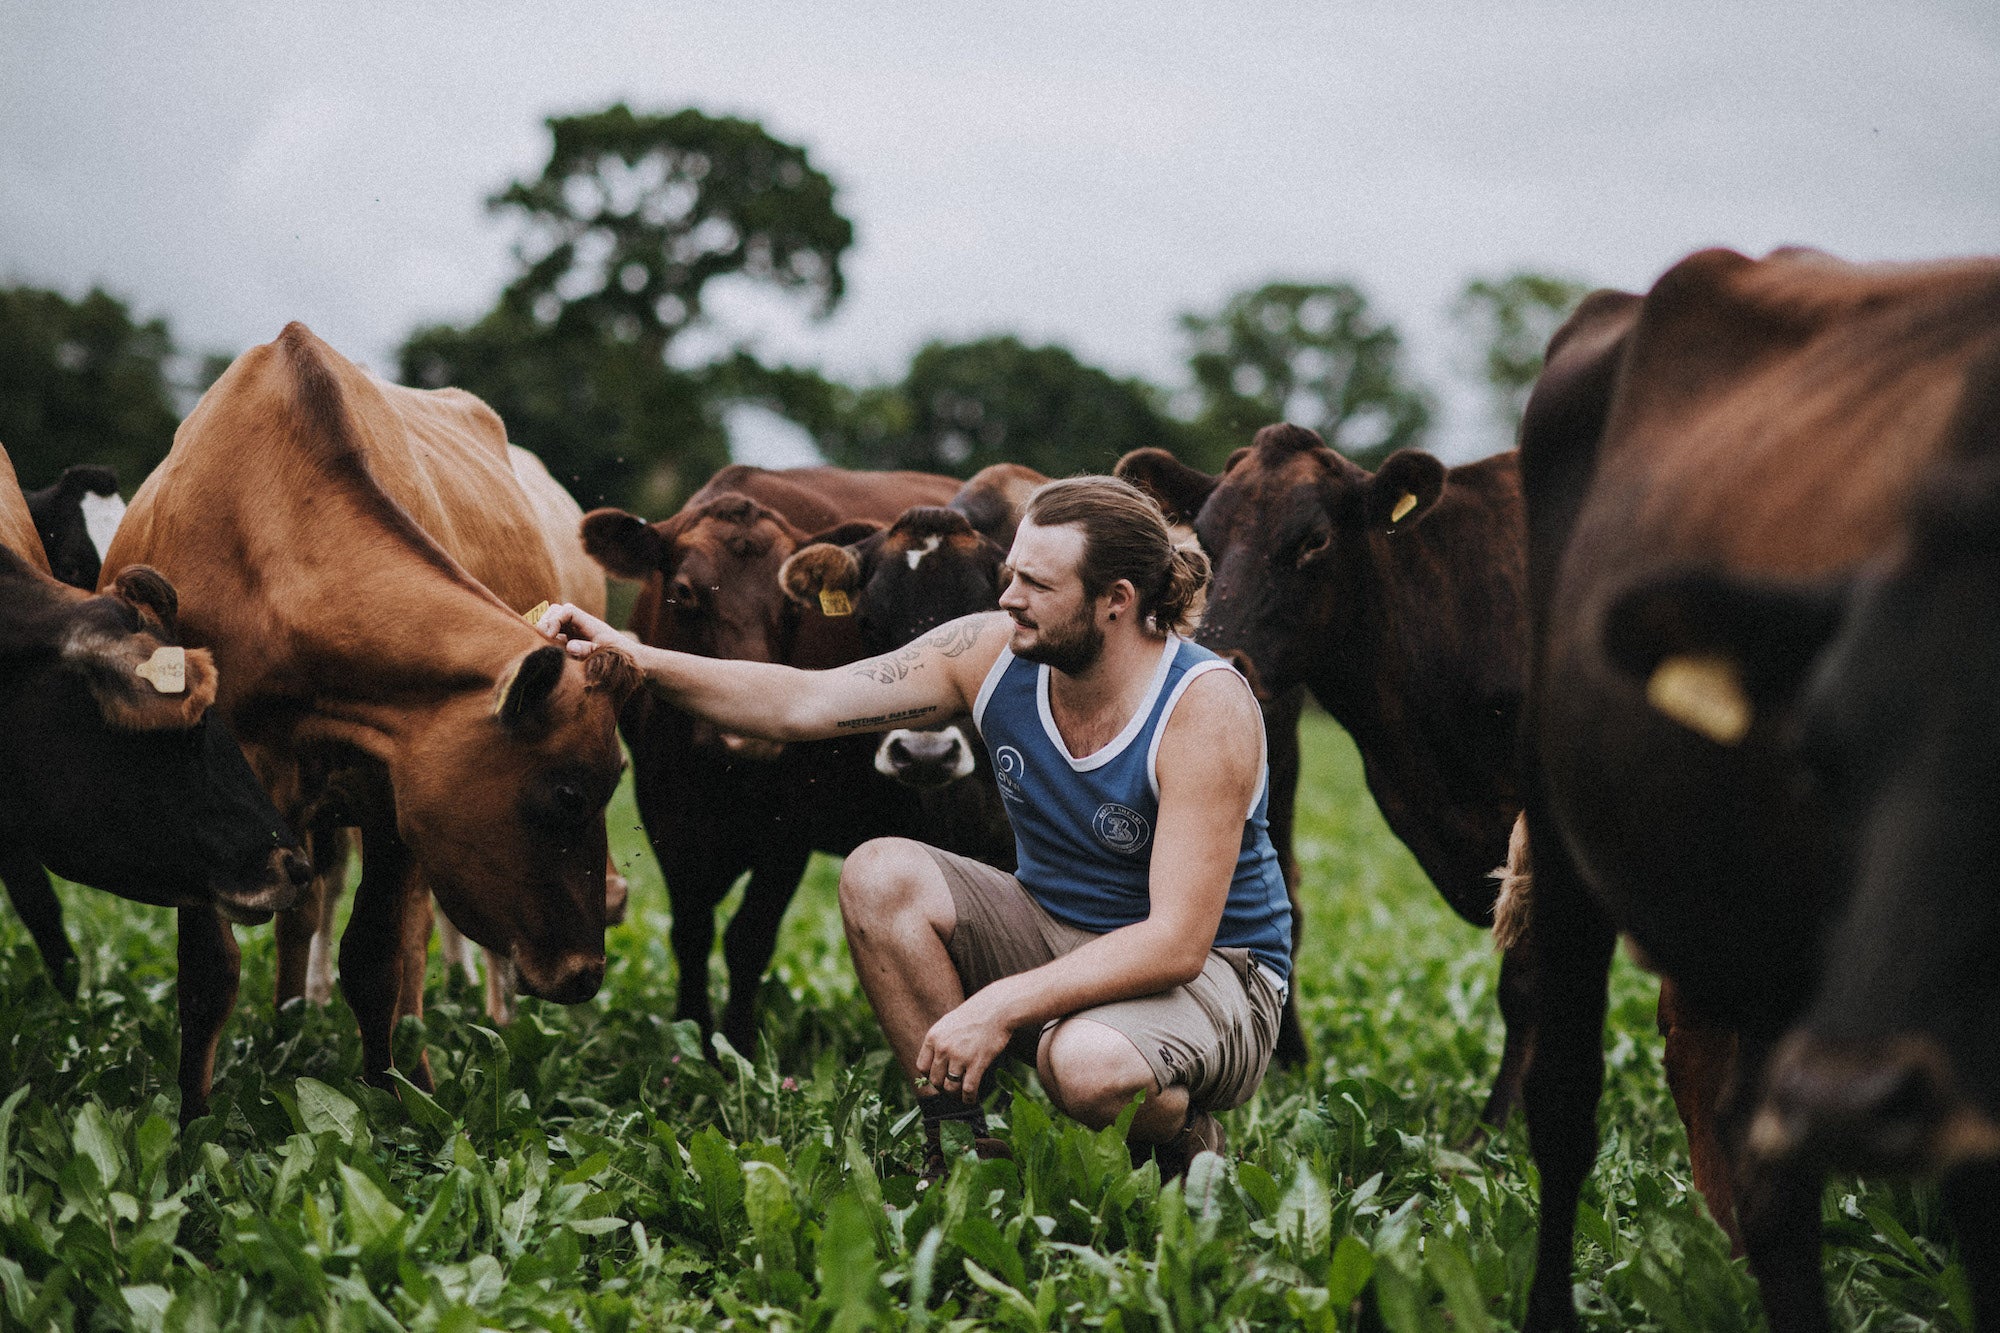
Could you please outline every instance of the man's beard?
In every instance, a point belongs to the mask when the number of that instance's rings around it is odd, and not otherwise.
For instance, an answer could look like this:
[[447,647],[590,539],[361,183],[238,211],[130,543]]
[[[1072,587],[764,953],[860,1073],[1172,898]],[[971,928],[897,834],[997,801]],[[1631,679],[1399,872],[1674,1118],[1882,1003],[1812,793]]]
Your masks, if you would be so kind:
[[1100,658],[1104,645],[1104,631],[1095,624],[1090,605],[1086,602],[1072,618],[1057,625],[1037,625],[1037,640],[1033,646],[1015,652],[1015,656],[1033,663],[1044,664],[1059,672],[1075,676],[1087,670]]

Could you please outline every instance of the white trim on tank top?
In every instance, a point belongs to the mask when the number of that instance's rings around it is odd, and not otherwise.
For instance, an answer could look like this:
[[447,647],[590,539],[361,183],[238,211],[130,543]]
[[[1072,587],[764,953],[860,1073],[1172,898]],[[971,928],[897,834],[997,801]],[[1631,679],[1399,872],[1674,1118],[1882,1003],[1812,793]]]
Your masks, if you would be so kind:
[[[1217,658],[1196,663],[1183,674],[1162,710],[1159,725],[1155,728],[1149,747],[1146,762],[1146,771],[1152,793],[1156,802],[1159,798],[1157,759],[1160,743],[1173,712],[1189,685],[1199,676],[1213,670],[1236,670],[1229,661]],[[1259,729],[1260,771],[1258,783],[1245,814],[1246,820],[1253,814],[1259,801],[1263,798],[1268,781],[1268,761],[1266,743],[1263,733],[1262,709],[1258,706]]]
[[987,673],[973,703],[972,716],[976,728],[984,732],[983,714],[991,696],[1007,669],[1015,659],[1010,646],[1003,644],[1002,650]]
[[1036,693],[1037,707],[1044,730],[1060,757],[1076,772],[1092,771],[1113,760],[1126,749],[1142,728],[1150,715],[1177,654],[1181,641],[1179,635],[1169,634],[1144,700],[1135,710],[1119,734],[1111,741],[1082,759],[1072,756],[1061,736],[1052,714],[1049,697],[1050,667],[1044,663],[1037,667]]

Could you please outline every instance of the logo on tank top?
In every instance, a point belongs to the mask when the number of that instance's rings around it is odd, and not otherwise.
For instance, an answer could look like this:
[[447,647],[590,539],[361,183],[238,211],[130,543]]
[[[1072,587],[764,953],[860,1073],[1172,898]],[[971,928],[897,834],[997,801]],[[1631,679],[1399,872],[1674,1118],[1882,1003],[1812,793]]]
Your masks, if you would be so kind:
[[1008,745],[1002,745],[995,751],[994,760],[996,780],[1004,798],[1019,802],[1026,799],[1021,783],[1025,775],[1025,762],[1020,750]]
[[1150,825],[1144,816],[1126,806],[1111,801],[1099,806],[1092,822],[1093,831],[1100,843],[1115,853],[1129,855],[1145,847],[1150,839]]

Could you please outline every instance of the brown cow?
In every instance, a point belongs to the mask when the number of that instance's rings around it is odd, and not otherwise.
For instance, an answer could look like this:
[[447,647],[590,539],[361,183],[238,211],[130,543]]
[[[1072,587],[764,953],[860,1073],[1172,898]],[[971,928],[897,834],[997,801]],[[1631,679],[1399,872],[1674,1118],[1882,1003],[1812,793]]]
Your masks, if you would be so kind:
[[1760,261],[1712,250],[1680,262],[1645,296],[1595,293],[1555,337],[1522,427],[1533,632],[1528,825],[1535,861],[1533,947],[1540,1015],[1525,1101],[1543,1198],[1530,1328],[1571,1328],[1572,1223],[1595,1152],[1606,976],[1615,929],[1625,929],[1678,991],[1682,1020],[1716,1037],[1706,1090],[1678,1083],[1675,1091],[1719,1101],[1742,1233],[1773,1329],[1825,1329],[1820,1190],[1827,1168],[1939,1173],[1982,1327],[2000,1325],[2000,1053],[1991,958],[2000,941],[1995,832],[2000,573],[2000,260],[1864,268],[1793,250]]
[[[188,638],[213,648],[224,674],[218,708],[234,721],[260,777],[300,828],[359,827],[365,869],[341,948],[340,982],[362,1029],[364,1077],[385,1085],[396,1019],[421,1012],[424,950],[431,926],[430,894],[468,937],[513,959],[526,992],[569,1004],[590,998],[603,978],[606,841],[602,813],[621,773],[615,714],[637,683],[629,660],[616,656],[596,670],[568,658],[521,617],[557,584],[546,550],[518,541],[535,523],[509,466],[501,423],[479,400],[456,390],[425,392],[384,384],[345,360],[297,323],[275,341],[242,354],[181,425],[172,452],[134,498],[106,560],[107,572],[146,559],[177,581]],[[233,995],[236,951],[219,922],[183,918],[183,940],[206,939],[200,973]],[[317,912],[292,913],[280,990],[302,990],[305,949]],[[428,1088],[428,1063],[421,1056],[409,1077]]]
[[[263,920],[293,902],[309,871],[304,857],[221,718],[212,713],[219,677],[209,652],[180,646],[176,590],[156,571],[138,566],[124,570],[104,595],[93,596],[55,581],[7,454],[0,449],[0,876],[59,987],[73,996],[75,979],[60,907],[44,868],[134,900],[245,921]],[[201,974],[184,969],[179,1000],[184,1031],[198,1026],[206,992]],[[213,1046],[183,1046],[183,1082],[213,1059]],[[184,1119],[200,1107],[183,1100]]]
[[[644,694],[627,709],[620,722],[633,755],[637,801],[673,903],[673,945],[679,965],[678,1016],[713,1025],[707,979],[716,905],[746,869],[751,879],[724,941],[730,988],[721,1031],[738,1049],[748,1051],[755,1039],[755,994],[775,946],[778,926],[814,849],[843,854],[870,837],[908,833],[974,856],[1011,857],[1011,840],[982,817],[962,783],[925,795],[876,773],[872,736],[783,747],[726,735]],[[648,644],[704,654],[824,669],[866,655],[856,617],[798,605],[781,593],[776,572],[791,553],[813,539],[849,541],[893,520],[914,503],[944,504],[959,487],[951,478],[912,473],[863,473],[824,468],[771,471],[737,465],[719,471],[674,517],[652,524],[619,510],[595,510],[584,522],[585,545],[614,576],[644,580],[630,629]]]
[[[1525,555],[1517,469],[1513,453],[1450,469],[1428,454],[1402,450],[1373,475],[1342,457],[1304,427],[1268,426],[1215,477],[1188,467],[1160,449],[1137,450],[1119,461],[1117,472],[1152,491],[1167,511],[1192,523],[1215,570],[1197,642],[1249,661],[1265,702],[1272,770],[1271,831],[1295,893],[1298,873],[1291,843],[1301,689],[1308,690],[1354,739],[1369,787],[1387,821],[1455,911],[1473,925],[1490,925],[1497,889],[1490,872],[1506,858],[1509,834],[1518,812],[1516,733],[1526,662]],[[1513,1106],[1530,1043],[1524,959],[1502,964],[1500,1001],[1509,1036],[1482,1121],[1498,1125]],[[1282,1053],[1302,1059],[1301,1042]]]

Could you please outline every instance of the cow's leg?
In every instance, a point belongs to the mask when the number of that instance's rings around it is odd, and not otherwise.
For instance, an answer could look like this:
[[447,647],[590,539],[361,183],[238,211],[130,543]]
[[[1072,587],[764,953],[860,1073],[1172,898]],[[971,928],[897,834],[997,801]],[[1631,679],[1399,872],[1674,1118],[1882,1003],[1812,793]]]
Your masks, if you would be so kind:
[[1284,875],[1292,917],[1293,982],[1286,999],[1271,1059],[1279,1066],[1294,1068],[1304,1065],[1310,1056],[1298,1012],[1297,960],[1303,933],[1303,913],[1299,895],[1300,871],[1294,848],[1295,807],[1301,760],[1299,726],[1305,692],[1300,686],[1263,708],[1267,742],[1269,835]]
[[670,940],[677,964],[676,1019],[695,1021],[705,1040],[714,1031],[714,1016],[709,993],[709,961],[715,939],[715,909],[731,886],[733,876],[726,878],[708,866],[666,872],[671,921]]
[[[363,875],[340,947],[340,986],[356,1016],[363,1043],[363,1078],[378,1087],[391,1087],[388,1071],[393,1063],[393,1038],[397,1020],[406,1013],[421,1015],[424,962],[432,923],[428,890],[414,872],[407,848],[389,831],[363,830]],[[415,1068],[405,1071],[411,1082],[428,1092],[433,1086],[426,1054],[420,1054]]]
[[754,1056],[756,1037],[756,1003],[762,980],[773,958],[782,921],[810,858],[810,848],[802,845],[784,847],[754,867],[741,903],[727,929],[723,947],[730,991],[723,1015],[722,1031],[733,1047],[746,1056]]
[[1523,941],[1535,979],[1535,1048],[1523,1085],[1531,1152],[1540,1174],[1540,1230],[1526,1326],[1531,1330],[1571,1330],[1577,1323],[1571,1290],[1575,1218],[1583,1183],[1594,1161],[1598,1139],[1595,1115],[1603,1084],[1603,1032],[1610,961],[1615,940],[1613,925],[1589,894],[1549,824],[1530,817],[1530,839],[1537,850],[1535,915]]
[[1972,1287],[1975,1329],[2000,1329],[2000,1163],[1985,1162],[1961,1167],[1944,1178],[1943,1202],[1957,1236],[1961,1265]]
[[1734,1029],[1717,1025],[1691,1005],[1671,981],[1662,980],[1657,1021],[1664,1040],[1664,1063],[1667,1080],[1687,1135],[1693,1180],[1712,1216],[1730,1240],[1732,1256],[1741,1257],[1745,1252],[1734,1195],[1733,1176],[1719,1118],[1722,1098],[1735,1079],[1738,1038]]
[[62,907],[45,868],[32,852],[21,846],[0,847],[0,878],[18,915],[28,930],[53,984],[67,1000],[75,1000],[79,982],[79,964],[65,932]]
[[333,980],[332,953],[332,927],[340,896],[344,892],[349,847],[347,830],[322,824],[309,833],[313,875],[293,908],[277,914],[274,925],[276,942],[275,1001],[281,1006],[291,999],[303,997],[306,1002],[320,1008],[331,1000]]
[[461,974],[469,985],[475,988],[482,986],[481,970],[473,954],[471,945],[447,917],[440,915],[437,919],[440,964],[448,973],[455,971]]
[[484,980],[484,999],[485,1011],[491,1021],[500,1026],[510,1025],[515,1017],[515,998],[518,988],[517,972],[512,961],[490,950],[482,949],[485,973]]
[[1502,1127],[1519,1101],[1526,1073],[1534,1052],[1536,1008],[1532,946],[1524,941],[1502,955],[1498,987],[1498,1003],[1504,1026],[1504,1042],[1499,1068],[1480,1117],[1483,1125]]
[[178,909],[178,952],[177,1000],[180,1022],[180,1119],[183,1126],[208,1112],[215,1060],[222,1030],[235,1004],[240,984],[240,951],[231,928],[212,907]]
[[1733,1172],[1737,1217],[1752,1275],[1757,1279],[1766,1316],[1773,1333],[1821,1333],[1830,1327],[1823,1277],[1823,1239],[1820,1208],[1825,1173],[1815,1165],[1794,1160],[1762,1161],[1743,1151],[1750,1119],[1759,1100],[1774,1038],[1744,1034],[1737,1041],[1736,1076],[1724,1091],[1716,1119],[1724,1152],[1737,1169]]

